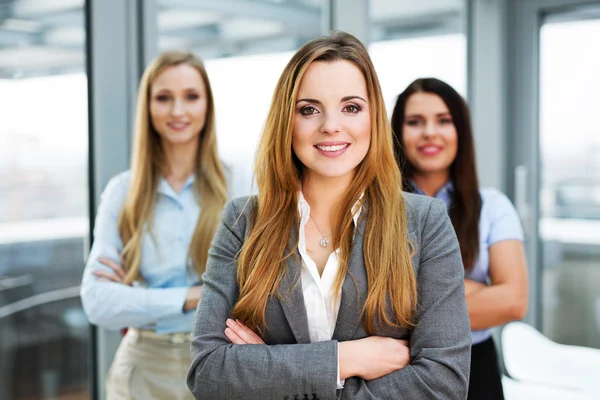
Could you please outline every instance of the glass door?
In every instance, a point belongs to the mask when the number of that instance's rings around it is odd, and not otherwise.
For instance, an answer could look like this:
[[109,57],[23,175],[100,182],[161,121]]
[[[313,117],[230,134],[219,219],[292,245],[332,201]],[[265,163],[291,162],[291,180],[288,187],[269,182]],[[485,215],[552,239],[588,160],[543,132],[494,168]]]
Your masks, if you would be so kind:
[[538,229],[541,247],[540,269],[541,318],[543,334],[560,343],[600,348],[600,126],[597,121],[600,110],[600,41],[592,38],[600,38],[600,7],[583,9],[570,13],[550,13],[544,17],[540,31],[539,60],[539,170]]
[[600,128],[597,122],[600,100],[597,94],[600,90],[600,41],[600,0],[532,0],[526,2],[511,0],[508,12],[511,23],[507,48],[508,136],[511,151],[506,154],[509,164],[514,170],[512,185],[515,204],[522,219],[526,235],[526,248],[530,274],[530,305],[527,320],[550,339],[560,343],[600,348]]

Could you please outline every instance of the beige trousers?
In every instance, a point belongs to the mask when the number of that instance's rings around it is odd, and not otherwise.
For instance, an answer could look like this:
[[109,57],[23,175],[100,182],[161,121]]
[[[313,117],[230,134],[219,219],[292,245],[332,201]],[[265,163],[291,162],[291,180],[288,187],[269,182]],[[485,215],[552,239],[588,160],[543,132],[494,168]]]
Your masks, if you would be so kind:
[[154,339],[138,335],[135,331],[130,329],[123,339],[118,349],[108,374],[106,385],[106,400],[194,400],[193,396],[186,385],[186,376],[190,366],[190,342],[180,343],[171,343],[165,340]]

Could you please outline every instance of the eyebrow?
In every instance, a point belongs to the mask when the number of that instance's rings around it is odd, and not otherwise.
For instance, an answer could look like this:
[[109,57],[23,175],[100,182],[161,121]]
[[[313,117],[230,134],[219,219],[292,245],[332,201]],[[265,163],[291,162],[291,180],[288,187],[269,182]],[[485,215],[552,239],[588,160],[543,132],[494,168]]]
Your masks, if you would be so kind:
[[[160,88],[156,90],[155,93],[168,92],[170,93],[172,90],[168,88]],[[187,88],[183,89],[183,92],[189,92],[191,91],[198,92],[200,91],[196,88],[195,88],[189,87],[191,88]]]
[[[344,102],[355,99],[359,99],[366,103],[367,103],[367,101],[361,97],[356,95],[352,95],[350,96],[346,96],[341,99],[341,102]],[[316,104],[322,104],[319,100],[308,98],[305,98],[297,100],[296,104],[297,104],[304,101],[305,102]]]
[[[422,114],[409,114],[404,117],[406,118],[423,118]],[[443,112],[441,113],[437,113],[435,117],[448,116],[452,117],[452,114],[449,112]]]

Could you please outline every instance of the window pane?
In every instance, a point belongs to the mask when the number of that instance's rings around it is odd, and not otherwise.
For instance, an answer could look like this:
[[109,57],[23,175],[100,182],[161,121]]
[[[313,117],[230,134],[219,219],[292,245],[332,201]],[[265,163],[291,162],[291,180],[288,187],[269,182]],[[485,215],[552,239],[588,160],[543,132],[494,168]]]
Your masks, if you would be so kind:
[[[600,100],[597,95],[600,91],[600,42],[589,39],[600,37],[600,19],[548,23],[542,25],[540,40],[540,154],[541,158],[540,233],[543,246],[542,285],[542,303],[543,333],[554,340],[561,343],[600,348],[600,129],[597,122]],[[573,43],[587,43],[581,47]]]
[[0,2],[0,109],[3,113],[0,128],[0,399],[88,399],[89,327],[79,299],[79,288],[89,227],[88,208],[87,156],[88,152],[87,82],[85,71],[85,35],[83,1],[14,1]]
[[370,4],[371,26],[370,33],[372,41],[369,50],[379,77],[387,109],[390,115],[398,95],[414,80],[421,77],[435,77],[445,81],[466,97],[467,44],[464,30],[465,22],[465,5],[463,0],[408,1],[371,0]]

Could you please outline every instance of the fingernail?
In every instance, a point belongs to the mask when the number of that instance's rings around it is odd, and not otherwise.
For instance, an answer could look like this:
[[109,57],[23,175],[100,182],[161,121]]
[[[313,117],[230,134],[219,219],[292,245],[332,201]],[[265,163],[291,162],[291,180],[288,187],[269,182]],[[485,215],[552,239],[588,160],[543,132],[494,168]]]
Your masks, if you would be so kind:
[[228,326],[232,326],[236,323],[231,319],[227,319],[226,322],[226,323]]

